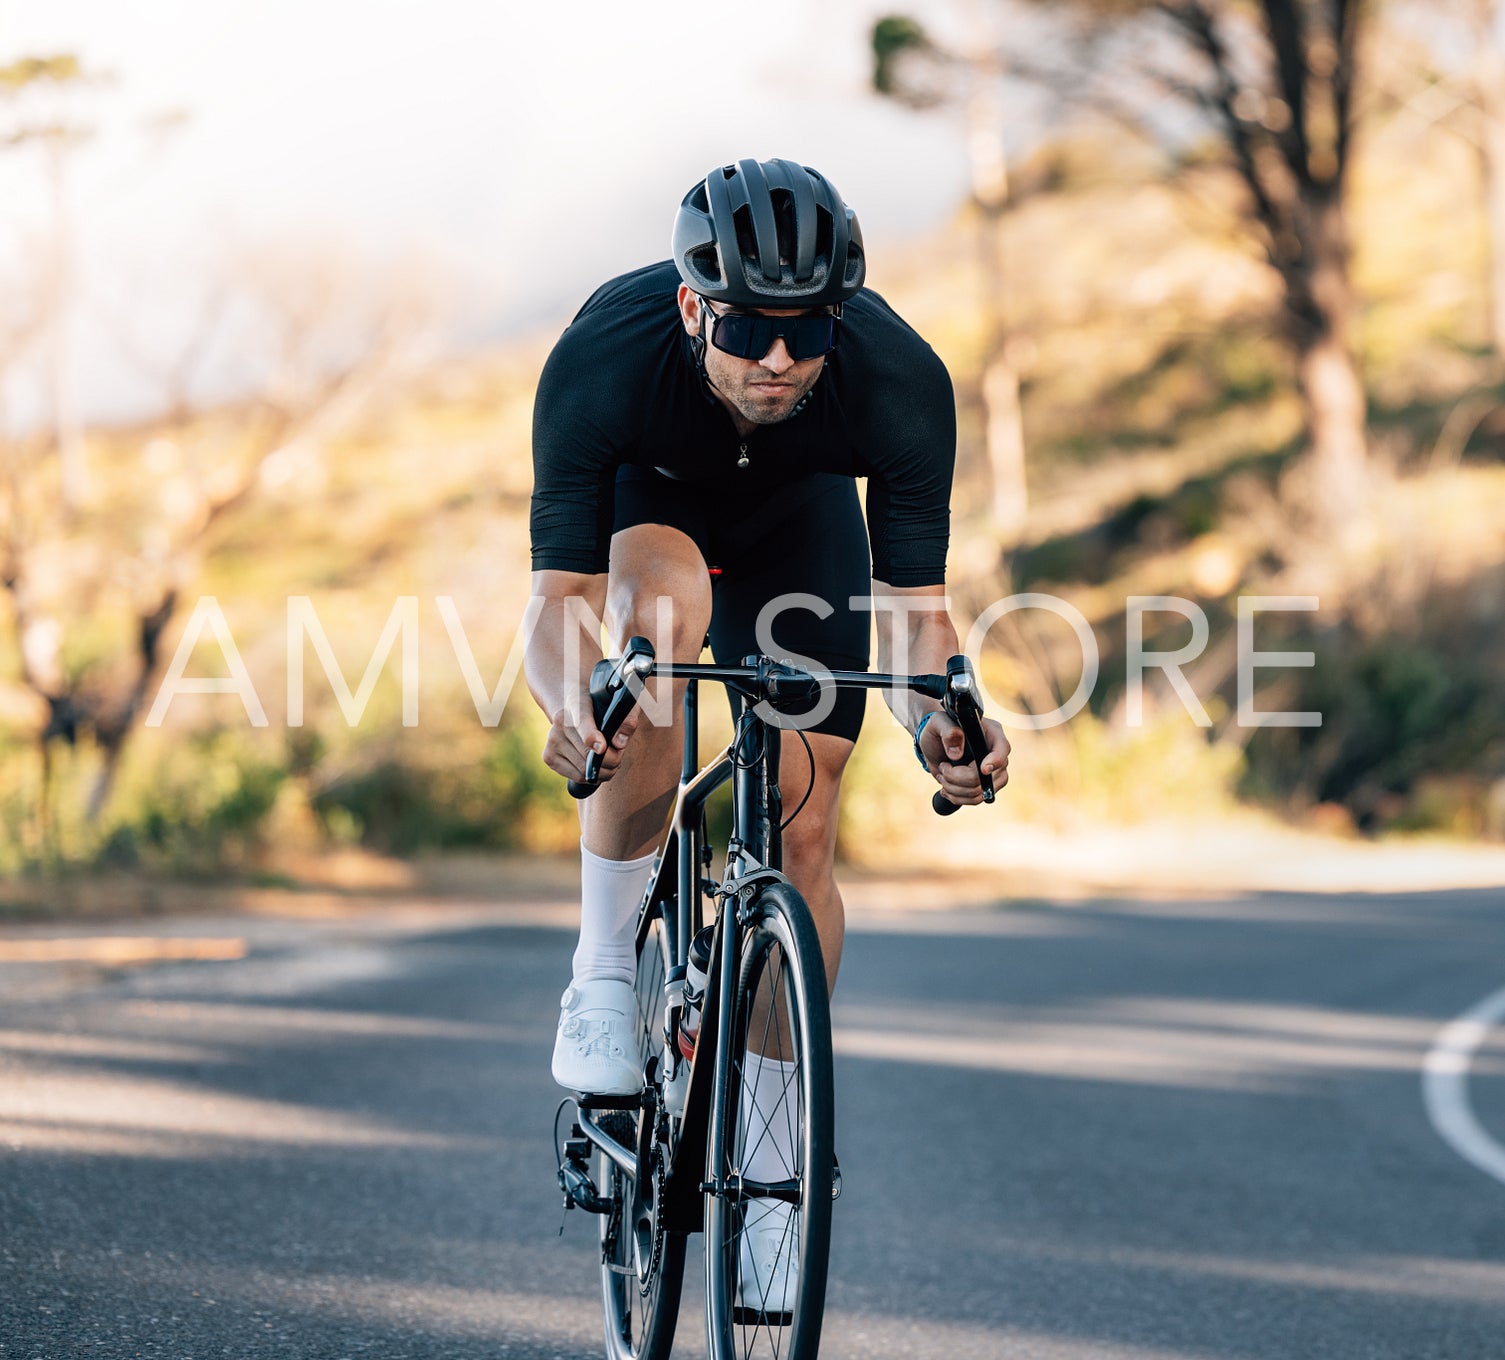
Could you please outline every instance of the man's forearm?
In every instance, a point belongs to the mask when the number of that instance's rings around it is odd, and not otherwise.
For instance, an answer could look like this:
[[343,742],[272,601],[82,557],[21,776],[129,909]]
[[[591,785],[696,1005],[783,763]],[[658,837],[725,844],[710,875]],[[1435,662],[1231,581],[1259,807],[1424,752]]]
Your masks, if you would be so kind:
[[[902,630],[895,629],[892,616],[886,621],[879,615],[878,638],[878,666],[881,671],[892,672],[897,665],[907,674],[943,673],[949,659],[960,650],[958,635],[948,613],[943,608],[932,611],[907,613]],[[885,691],[885,697],[896,719],[912,734],[926,713],[939,710],[940,703],[906,689]],[[896,639],[902,639],[903,653],[894,646]]]
[[591,669],[601,657],[598,623],[604,604],[604,579],[599,590],[594,577],[576,581],[549,579],[553,574],[545,574],[545,580],[535,577],[534,592],[545,600],[525,649],[524,666],[529,691],[552,723],[562,712],[573,714],[584,711]]

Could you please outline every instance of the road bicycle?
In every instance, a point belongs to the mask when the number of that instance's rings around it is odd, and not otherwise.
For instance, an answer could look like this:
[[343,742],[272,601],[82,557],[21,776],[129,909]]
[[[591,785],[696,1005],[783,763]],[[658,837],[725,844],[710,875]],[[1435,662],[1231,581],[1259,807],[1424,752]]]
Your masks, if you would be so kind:
[[[782,871],[782,833],[805,802],[786,820],[780,783],[780,728],[799,725],[787,710],[809,708],[825,683],[842,687],[908,689],[936,699],[963,728],[969,762],[978,764],[987,750],[975,677],[965,656],[951,658],[945,675],[898,676],[863,672],[812,672],[760,655],[737,666],[658,663],[646,638],[632,638],[620,658],[597,663],[590,688],[598,728],[609,743],[651,678],[684,679],[682,768],[678,792],[637,922],[637,1022],[645,1069],[641,1096],[566,1098],[554,1120],[559,1180],[566,1206],[597,1215],[608,1360],[666,1360],[672,1347],[690,1233],[704,1232],[706,1324],[710,1360],[814,1360],[822,1328],[833,1200],[841,1193],[835,1156],[831,1034],[827,984],[818,936],[807,906]],[[698,684],[723,683],[733,701],[734,737],[727,747],[700,769],[697,734]],[[779,1230],[778,1269],[797,1268],[797,1280],[741,1281],[741,1237],[750,1230],[768,1231]],[[706,812],[707,799],[729,781],[732,785],[731,823],[718,879]],[[574,796],[587,797],[597,785],[601,760],[592,751]],[[958,808],[937,791],[932,805],[943,814]],[[993,802],[992,778],[981,775],[983,798]],[[560,1118],[573,1110],[568,1132],[560,1136]]]

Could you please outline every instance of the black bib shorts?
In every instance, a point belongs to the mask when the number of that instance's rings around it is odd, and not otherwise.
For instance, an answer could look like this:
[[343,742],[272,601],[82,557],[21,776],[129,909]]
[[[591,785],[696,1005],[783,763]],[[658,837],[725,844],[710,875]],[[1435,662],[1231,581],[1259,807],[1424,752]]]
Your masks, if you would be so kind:
[[[727,487],[677,480],[655,469],[626,465],[616,471],[613,533],[641,524],[663,524],[683,532],[697,545],[712,575],[711,649],[717,664],[738,664],[749,655],[764,652],[802,664],[801,657],[830,669],[866,670],[869,664],[871,627],[869,607],[851,608],[850,599],[872,591],[868,536],[854,479],[836,474],[816,473],[771,489],[733,493]],[[842,689],[828,716],[804,729],[856,740],[862,724],[867,691]],[[766,637],[760,643],[757,624],[761,611],[785,595],[813,596],[831,609],[826,615],[792,601],[769,616]]]

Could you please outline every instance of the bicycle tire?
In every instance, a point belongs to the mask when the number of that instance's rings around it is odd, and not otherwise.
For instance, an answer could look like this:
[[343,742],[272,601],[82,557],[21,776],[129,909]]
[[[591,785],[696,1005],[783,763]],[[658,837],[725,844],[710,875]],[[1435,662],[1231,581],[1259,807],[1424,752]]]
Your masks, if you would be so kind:
[[[787,1313],[758,1312],[739,1304],[740,1240],[744,1224],[778,1211],[768,1198],[736,1200],[730,1194],[708,1194],[705,1241],[707,1330],[711,1360],[814,1360],[819,1347],[828,1269],[833,1171],[834,1100],[828,992],[818,935],[803,898],[785,881],[764,887],[751,902],[741,947],[727,1060],[719,1065],[712,1136],[707,1153],[708,1181],[726,1185],[767,1136],[768,1119],[756,1108],[743,1118],[743,1069],[749,1049],[793,1063],[786,1088],[793,1098],[795,1124],[789,1130],[795,1165],[783,1164],[783,1180],[795,1182],[797,1198],[782,1229],[784,1242],[794,1241],[798,1275],[793,1306]],[[770,1016],[755,1024],[753,1002],[764,980],[788,1019],[788,1046]],[[790,1114],[787,1102],[778,1109],[781,1121]]]
[[[628,1147],[642,1147],[646,1136],[648,1157],[657,1160],[661,1175],[642,1188],[598,1148],[595,1155],[595,1181],[614,1208],[601,1218],[601,1277],[607,1360],[666,1360],[671,1353],[681,1294],[687,1241],[684,1233],[658,1232],[652,1215],[669,1149],[661,1142],[667,1126],[658,1119],[661,1103],[654,1098],[637,1111],[616,1111],[602,1118],[602,1126]],[[638,957],[637,986],[639,1043],[645,1056],[661,1051],[665,1001],[664,980],[669,962],[663,921],[657,918],[650,922]]]

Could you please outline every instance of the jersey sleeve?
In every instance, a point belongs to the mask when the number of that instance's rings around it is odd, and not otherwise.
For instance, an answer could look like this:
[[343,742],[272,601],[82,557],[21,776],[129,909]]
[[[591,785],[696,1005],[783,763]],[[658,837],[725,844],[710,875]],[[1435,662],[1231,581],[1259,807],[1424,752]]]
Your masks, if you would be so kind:
[[916,336],[898,368],[882,376],[881,389],[875,393],[873,423],[863,445],[869,473],[866,507],[875,579],[901,588],[944,583],[950,524],[950,502],[956,450],[956,418],[952,384],[943,362]]
[[602,371],[589,326],[578,321],[565,331],[544,366],[535,398],[532,441],[534,480],[530,514],[532,569],[598,574],[607,571],[613,514],[613,493],[617,466],[622,461],[621,432],[629,426],[624,413],[613,409],[613,394],[623,387]]

